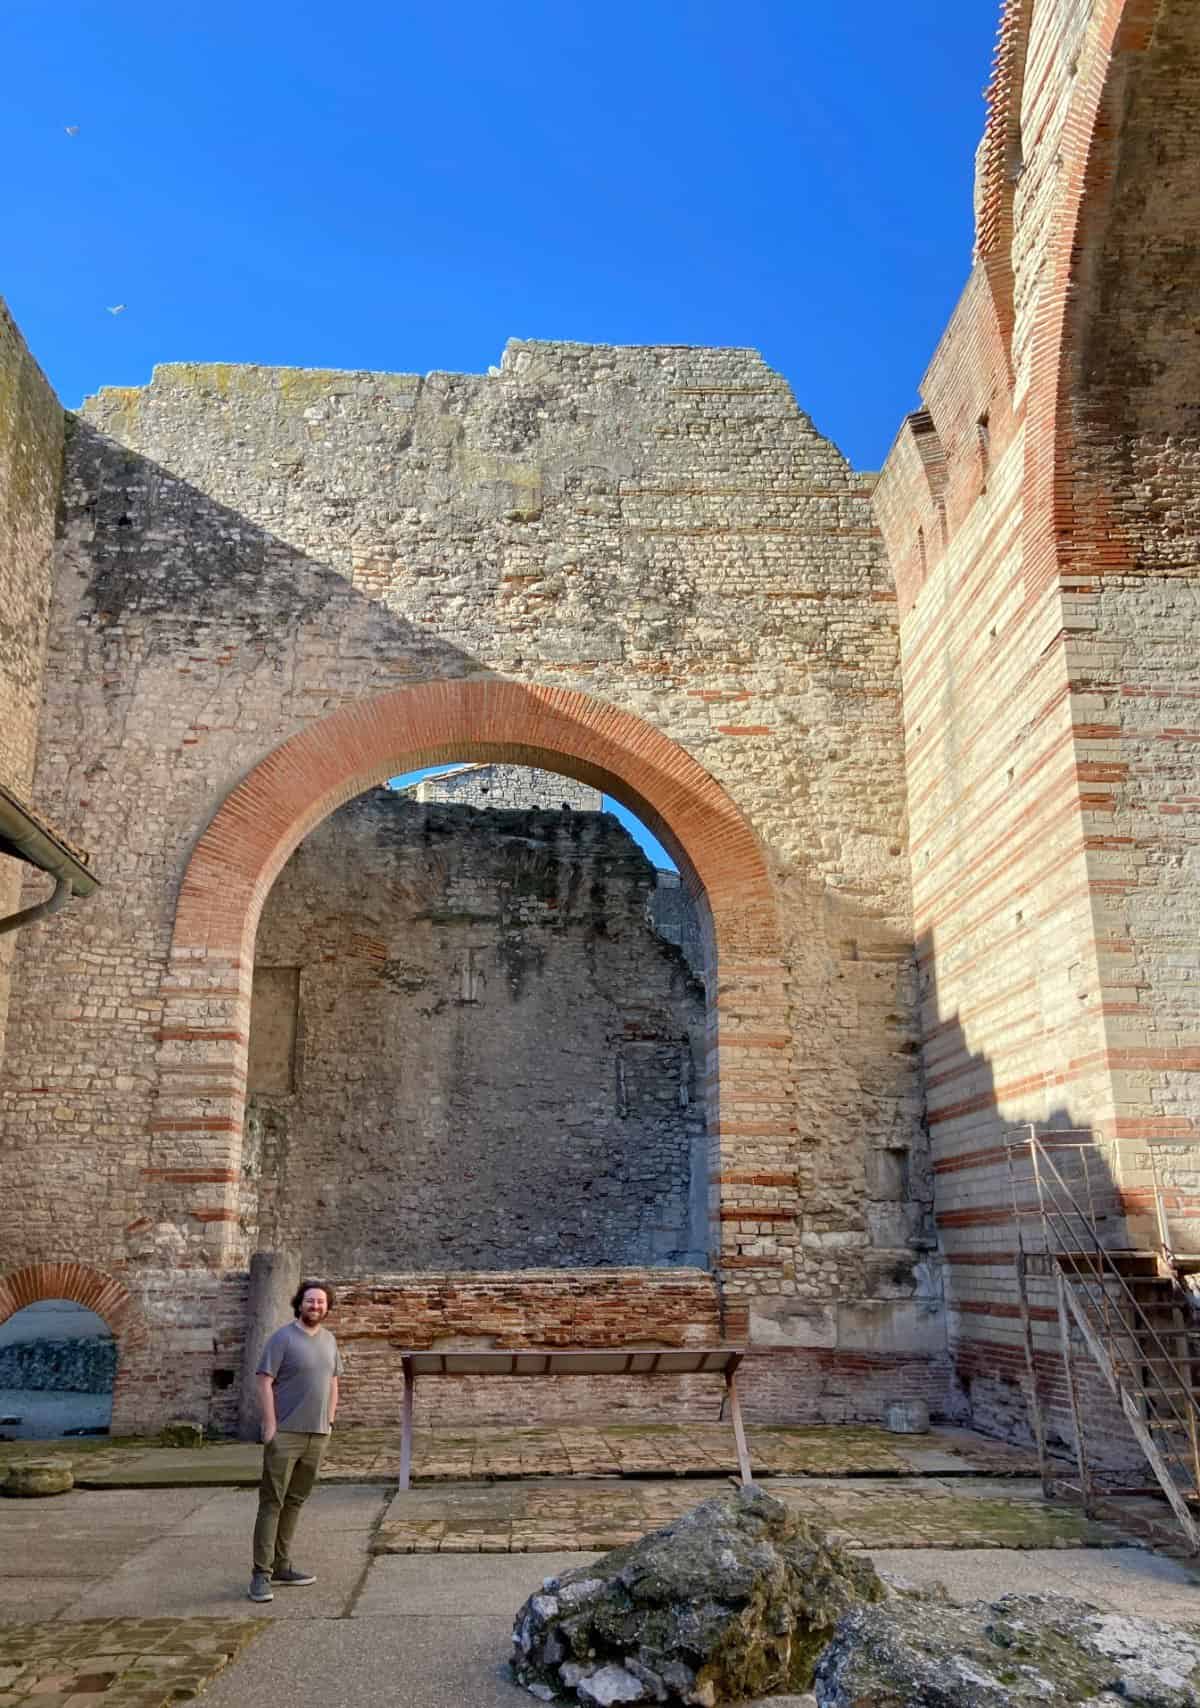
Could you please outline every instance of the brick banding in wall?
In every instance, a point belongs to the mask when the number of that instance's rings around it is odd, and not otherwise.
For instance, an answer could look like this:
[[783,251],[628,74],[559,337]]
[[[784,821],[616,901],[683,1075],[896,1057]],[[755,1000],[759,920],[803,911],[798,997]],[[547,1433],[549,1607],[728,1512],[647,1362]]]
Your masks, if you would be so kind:
[[[1199,178],[1193,124],[1200,46],[1195,10],[1175,0],[1104,0],[1089,9],[1043,0],[1006,0],[977,179],[975,268],[920,387],[924,407],[905,423],[875,490],[875,504],[900,594],[914,916],[923,993],[921,1028],[937,1222],[949,1270],[949,1337],[978,1423],[1014,1434],[1026,1427],[1018,1338],[995,1362],[962,1328],[971,1317],[1011,1324],[1016,1310],[1005,1130],[1030,1120],[1119,1142],[1090,1152],[1116,1243],[1148,1243],[1153,1209],[1137,1138],[1194,1135],[1200,1039],[1181,973],[1195,938],[1192,822],[1178,807],[1196,790],[1190,746],[1197,523],[1194,341],[1174,306],[1194,289]],[[1038,1357],[1060,1395],[1057,1425],[1067,1435],[1050,1300],[1033,1310]],[[1171,1191],[1167,1208],[1183,1248],[1196,1195]]]

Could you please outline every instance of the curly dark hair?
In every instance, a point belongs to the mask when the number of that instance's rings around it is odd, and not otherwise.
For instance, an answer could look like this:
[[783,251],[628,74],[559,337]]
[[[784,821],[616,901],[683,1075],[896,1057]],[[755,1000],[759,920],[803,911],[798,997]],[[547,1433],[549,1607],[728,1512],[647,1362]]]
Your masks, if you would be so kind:
[[333,1312],[335,1297],[332,1287],[324,1280],[313,1278],[302,1280],[291,1302],[294,1317],[299,1318],[303,1298],[307,1290],[318,1289],[324,1292],[327,1302],[328,1311]]

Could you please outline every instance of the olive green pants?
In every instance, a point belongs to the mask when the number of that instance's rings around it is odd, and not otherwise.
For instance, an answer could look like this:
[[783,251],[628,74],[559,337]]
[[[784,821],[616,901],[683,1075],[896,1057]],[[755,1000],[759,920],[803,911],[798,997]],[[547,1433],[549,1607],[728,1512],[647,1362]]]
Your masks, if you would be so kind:
[[264,1446],[258,1508],[253,1537],[253,1567],[256,1572],[279,1572],[291,1565],[291,1544],[302,1507],[314,1485],[328,1438],[327,1434],[277,1431],[271,1442]]

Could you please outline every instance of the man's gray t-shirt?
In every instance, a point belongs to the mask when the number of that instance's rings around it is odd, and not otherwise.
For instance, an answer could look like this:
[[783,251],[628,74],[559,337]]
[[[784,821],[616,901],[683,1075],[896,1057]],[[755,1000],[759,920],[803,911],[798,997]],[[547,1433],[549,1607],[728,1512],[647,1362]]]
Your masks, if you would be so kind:
[[277,1428],[282,1431],[329,1433],[331,1427],[329,1415],[332,1379],[342,1373],[342,1363],[334,1336],[322,1326],[311,1335],[296,1321],[279,1328],[266,1342],[258,1364],[258,1374],[273,1376]]

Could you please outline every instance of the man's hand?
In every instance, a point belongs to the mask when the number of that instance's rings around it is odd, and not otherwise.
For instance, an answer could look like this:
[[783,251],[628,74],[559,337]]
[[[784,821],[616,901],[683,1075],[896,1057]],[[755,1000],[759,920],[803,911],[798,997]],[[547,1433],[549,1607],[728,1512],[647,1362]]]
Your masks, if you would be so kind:
[[256,1376],[262,1421],[261,1434],[264,1445],[270,1444],[277,1432],[277,1423],[274,1396],[274,1377],[259,1371]]

